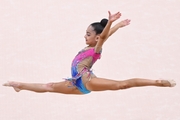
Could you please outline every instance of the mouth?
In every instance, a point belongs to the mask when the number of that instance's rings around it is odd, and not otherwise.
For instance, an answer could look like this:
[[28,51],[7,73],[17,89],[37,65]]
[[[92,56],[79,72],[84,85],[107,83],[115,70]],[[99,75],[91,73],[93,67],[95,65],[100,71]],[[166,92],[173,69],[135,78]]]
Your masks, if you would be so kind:
[[88,40],[86,38],[85,43],[88,44]]

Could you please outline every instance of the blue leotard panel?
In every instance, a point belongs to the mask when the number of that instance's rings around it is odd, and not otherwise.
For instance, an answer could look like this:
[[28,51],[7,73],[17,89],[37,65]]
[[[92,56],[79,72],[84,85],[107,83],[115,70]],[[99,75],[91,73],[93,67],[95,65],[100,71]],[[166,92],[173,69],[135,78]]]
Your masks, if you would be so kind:
[[[76,67],[73,67],[71,68],[72,78],[76,78],[76,80],[74,84],[78,88],[79,91],[81,91],[83,94],[87,94],[90,93],[91,91],[88,90],[88,89],[86,89],[85,85],[83,84],[82,77],[81,77],[82,75],[79,76],[78,78],[77,75],[78,75],[78,72]],[[76,78],[77,77],[77,78]]]

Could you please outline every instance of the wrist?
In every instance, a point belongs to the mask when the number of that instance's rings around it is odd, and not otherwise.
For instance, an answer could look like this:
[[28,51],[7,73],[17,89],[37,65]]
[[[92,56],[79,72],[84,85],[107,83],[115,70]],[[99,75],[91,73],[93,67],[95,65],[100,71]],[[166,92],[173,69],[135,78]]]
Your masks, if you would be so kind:
[[124,25],[120,23],[118,27],[120,28],[124,27]]

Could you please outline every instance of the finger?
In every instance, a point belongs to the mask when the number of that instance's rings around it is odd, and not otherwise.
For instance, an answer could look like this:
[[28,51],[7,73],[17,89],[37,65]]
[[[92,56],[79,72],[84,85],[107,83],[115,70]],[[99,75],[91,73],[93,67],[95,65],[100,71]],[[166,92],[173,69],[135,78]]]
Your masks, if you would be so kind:
[[130,23],[131,20],[127,19],[126,18],[125,22]]
[[128,24],[130,24],[131,20],[127,19],[129,20],[127,20]]
[[117,17],[120,16],[122,15],[120,14],[122,13],[118,12],[113,15]]
[[111,12],[109,10],[108,12],[109,16],[111,16]]
[[114,15],[119,16],[121,16],[121,14],[122,13],[118,12]]
[[132,20],[128,20],[129,25],[131,21]]

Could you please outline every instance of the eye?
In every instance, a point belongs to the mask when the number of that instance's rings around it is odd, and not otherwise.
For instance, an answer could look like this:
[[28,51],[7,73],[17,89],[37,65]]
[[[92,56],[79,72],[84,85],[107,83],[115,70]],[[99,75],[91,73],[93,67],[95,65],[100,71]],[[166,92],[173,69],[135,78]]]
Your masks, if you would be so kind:
[[86,36],[91,36],[91,33],[88,31],[86,31]]
[[90,36],[90,34],[88,33],[85,34],[88,36]]

